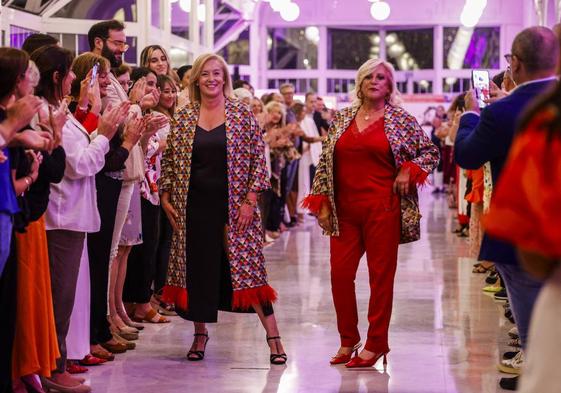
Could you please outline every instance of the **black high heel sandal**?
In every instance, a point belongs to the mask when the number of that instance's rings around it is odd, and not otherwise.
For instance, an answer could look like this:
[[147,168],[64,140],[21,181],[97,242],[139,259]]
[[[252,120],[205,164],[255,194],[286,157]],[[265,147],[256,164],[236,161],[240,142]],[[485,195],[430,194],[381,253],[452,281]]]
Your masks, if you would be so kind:
[[205,354],[206,346],[209,340],[209,338],[208,333],[195,333],[194,335],[195,337],[199,336],[206,337],[205,343],[204,344],[204,348],[202,351],[198,351],[190,350],[187,354],[187,359],[190,361],[200,361],[204,359]]
[[[287,360],[287,356],[285,352],[280,354],[271,354],[270,357],[270,363],[276,365],[282,365],[286,364]],[[278,350],[278,346],[276,340],[279,339],[280,341],[281,337],[280,336],[276,336],[274,337],[268,337],[266,338],[267,342],[271,340],[275,340],[275,350],[279,351]]]

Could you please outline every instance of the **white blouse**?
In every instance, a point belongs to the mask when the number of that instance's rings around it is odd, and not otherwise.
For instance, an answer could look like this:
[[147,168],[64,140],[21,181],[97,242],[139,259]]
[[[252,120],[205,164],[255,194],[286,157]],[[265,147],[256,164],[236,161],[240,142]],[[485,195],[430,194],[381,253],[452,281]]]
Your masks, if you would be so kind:
[[105,163],[105,155],[109,150],[109,141],[104,135],[96,135],[92,141],[87,132],[72,114],[68,114],[68,119],[62,130],[62,145],[66,154],[66,166],[64,176],[61,182],[57,184],[51,184],[49,202],[45,217],[47,230],[55,230],[60,229],[81,232],[97,232],[100,228],[100,218],[97,206],[97,200],[95,176],[103,167]]

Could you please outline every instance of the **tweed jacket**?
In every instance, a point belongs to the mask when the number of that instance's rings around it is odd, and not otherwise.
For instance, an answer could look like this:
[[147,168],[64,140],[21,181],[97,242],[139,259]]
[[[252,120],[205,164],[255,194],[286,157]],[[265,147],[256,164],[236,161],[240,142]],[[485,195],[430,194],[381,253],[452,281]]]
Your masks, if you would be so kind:
[[[439,153],[437,148],[421,128],[414,117],[401,108],[386,104],[384,112],[384,131],[389,142],[397,170],[404,166],[408,166],[420,173],[419,179],[411,178],[416,184],[425,180],[427,175],[436,167],[439,159]],[[354,105],[337,112],[329,128],[327,141],[323,144],[323,150],[313,183],[311,196],[327,196],[332,214],[333,231],[324,231],[325,235],[339,236],[339,229],[334,194],[334,152],[337,141],[347,129],[356,115],[359,106]],[[417,192],[401,197],[401,243],[405,243],[418,240],[420,236],[419,224],[421,216],[419,210]]]
[[[159,183],[161,192],[168,191],[171,195],[170,202],[179,214],[177,222],[179,230],[173,234],[169,263],[167,285],[176,288],[186,289],[186,264],[193,261],[186,261],[186,248],[187,244],[186,233],[186,216],[192,153],[196,127],[200,112],[200,104],[195,102],[188,105],[179,111],[174,118],[167,141],[168,145],[162,159],[162,171]],[[241,204],[249,192],[258,193],[270,188],[264,153],[264,143],[260,129],[252,113],[244,103],[227,98],[225,105],[225,121],[227,144],[228,212],[228,228],[235,228],[238,214]],[[234,303],[239,306],[243,300],[240,296],[244,290],[257,289],[265,287],[271,292],[267,284],[267,277],[262,250],[263,235],[259,210],[255,209],[253,219],[248,229],[241,233],[234,229],[227,231],[227,254],[230,265],[232,285],[234,292]]]

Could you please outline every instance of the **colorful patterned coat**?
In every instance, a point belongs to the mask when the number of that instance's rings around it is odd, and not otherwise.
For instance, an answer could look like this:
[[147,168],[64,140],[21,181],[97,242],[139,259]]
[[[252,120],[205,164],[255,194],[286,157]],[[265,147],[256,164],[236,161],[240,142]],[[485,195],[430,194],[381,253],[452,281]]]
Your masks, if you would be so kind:
[[[386,104],[384,114],[384,128],[386,136],[390,144],[397,170],[406,165],[411,168],[411,181],[416,184],[423,183],[428,175],[437,165],[439,158],[438,150],[418,124],[414,117],[401,108]],[[328,132],[328,140],[324,143],[322,154],[313,183],[311,194],[304,202],[304,206],[315,212],[319,211],[322,203],[329,202],[333,220],[333,231],[323,233],[332,236],[339,236],[339,229],[334,194],[334,168],[333,163],[335,146],[338,140],[347,129],[356,115],[359,108],[358,106],[350,106],[336,113]],[[401,243],[406,243],[420,239],[420,217],[417,192],[401,198]]]
[[[200,103],[191,103],[177,113],[167,140],[168,145],[162,160],[162,175],[160,181],[160,190],[171,193],[170,202],[179,214],[178,224],[179,230],[173,234],[168,271],[167,285],[164,289],[164,298],[168,301],[172,301],[181,309],[186,310],[188,306],[186,288],[186,264],[192,262],[186,260],[186,216],[192,154],[195,131],[200,111]],[[244,103],[226,98],[225,109],[225,122],[227,143],[228,207],[228,227],[235,227],[237,214],[244,199],[249,192],[259,193],[270,188],[264,154],[264,143],[260,129],[252,113]],[[263,252],[263,235],[259,210],[255,209],[252,222],[246,231],[239,233],[235,230],[227,230],[227,254],[230,265],[233,291],[233,309],[249,309],[252,304],[272,303],[276,298],[276,293],[267,283],[267,277]]]

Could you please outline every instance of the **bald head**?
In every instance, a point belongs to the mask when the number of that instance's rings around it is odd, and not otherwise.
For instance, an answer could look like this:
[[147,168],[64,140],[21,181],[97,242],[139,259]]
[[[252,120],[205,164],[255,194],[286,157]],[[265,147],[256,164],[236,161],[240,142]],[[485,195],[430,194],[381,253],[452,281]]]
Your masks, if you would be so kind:
[[512,45],[512,53],[523,65],[529,77],[538,76],[542,76],[548,73],[554,73],[559,56],[559,42],[554,32],[550,28],[539,26],[523,29],[515,38]]

